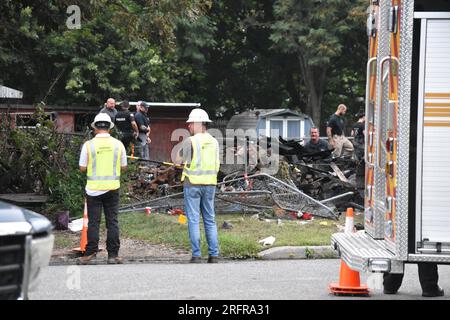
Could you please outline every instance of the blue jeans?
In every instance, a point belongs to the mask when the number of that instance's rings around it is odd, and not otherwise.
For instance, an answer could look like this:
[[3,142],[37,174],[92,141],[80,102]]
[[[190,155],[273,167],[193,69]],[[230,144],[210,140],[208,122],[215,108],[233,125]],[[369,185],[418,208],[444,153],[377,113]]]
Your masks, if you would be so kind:
[[149,150],[149,146],[148,144],[142,145],[139,143],[138,142],[135,146],[135,156],[140,158],[149,160],[150,159]]
[[184,198],[186,215],[187,215],[189,235],[192,249],[192,256],[197,257],[201,257],[200,234],[200,229],[199,225],[200,221],[200,211],[202,215],[208,248],[208,252],[209,256],[219,256],[218,237],[217,228],[215,220],[214,201],[216,186],[184,185]]

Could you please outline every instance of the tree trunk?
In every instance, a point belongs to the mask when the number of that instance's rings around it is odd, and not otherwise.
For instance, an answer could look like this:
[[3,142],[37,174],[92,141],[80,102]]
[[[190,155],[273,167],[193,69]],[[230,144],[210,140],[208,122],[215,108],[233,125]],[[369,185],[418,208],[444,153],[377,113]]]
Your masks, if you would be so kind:
[[322,102],[324,94],[325,89],[327,66],[315,67],[317,66],[308,66],[303,56],[299,57],[300,66],[302,77],[304,81],[308,91],[308,100],[306,108],[306,113],[312,117],[314,123],[321,131],[321,135],[323,135],[322,131],[324,127],[321,122]]

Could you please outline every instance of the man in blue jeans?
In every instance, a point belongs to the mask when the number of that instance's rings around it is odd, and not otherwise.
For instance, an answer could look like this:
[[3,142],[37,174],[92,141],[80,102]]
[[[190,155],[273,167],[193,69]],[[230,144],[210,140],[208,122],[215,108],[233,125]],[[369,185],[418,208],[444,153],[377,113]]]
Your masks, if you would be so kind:
[[206,123],[211,121],[204,110],[198,108],[192,110],[187,121],[191,136],[184,141],[183,154],[181,159],[184,163],[184,167],[181,180],[184,182],[184,198],[186,215],[187,215],[189,235],[192,249],[192,254],[191,263],[201,263],[200,227],[199,226],[201,213],[203,220],[208,248],[208,263],[218,263],[219,249],[217,229],[215,219],[214,202],[217,179],[217,175],[220,166],[219,151],[219,145],[216,139],[206,132]]

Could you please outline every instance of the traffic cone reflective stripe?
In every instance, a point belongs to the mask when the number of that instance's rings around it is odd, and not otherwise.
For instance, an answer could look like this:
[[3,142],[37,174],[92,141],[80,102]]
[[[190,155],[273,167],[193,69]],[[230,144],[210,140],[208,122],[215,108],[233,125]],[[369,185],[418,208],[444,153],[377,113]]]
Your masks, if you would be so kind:
[[[360,285],[360,277],[359,272],[353,270],[347,265],[343,259],[341,259],[339,283],[332,283],[328,286],[331,292],[336,295],[353,295],[368,296],[369,294],[368,285]],[[345,233],[352,233],[354,228],[353,208],[347,208],[346,218]]]
[[353,233],[354,231],[354,215],[353,208],[348,208],[346,214],[345,229],[345,233]]

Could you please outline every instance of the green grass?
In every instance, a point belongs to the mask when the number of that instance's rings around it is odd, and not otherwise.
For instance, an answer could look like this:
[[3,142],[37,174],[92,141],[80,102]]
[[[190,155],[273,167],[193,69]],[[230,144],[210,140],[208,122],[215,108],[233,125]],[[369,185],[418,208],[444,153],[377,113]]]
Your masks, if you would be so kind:
[[74,248],[79,246],[79,239],[77,240],[72,237],[69,236],[69,232],[58,232],[53,234],[55,235],[54,247],[59,249],[62,248]]
[[[259,251],[269,248],[263,246],[257,241],[270,236],[274,236],[276,240],[272,247],[277,246],[299,246],[330,245],[330,235],[337,232],[336,222],[317,218],[305,225],[300,225],[298,220],[282,220],[282,224],[278,225],[276,220],[269,222],[253,219],[248,215],[236,214],[216,215],[221,255],[225,257],[236,258],[244,258],[255,257]],[[147,217],[143,211],[138,213],[128,213],[119,215],[121,235],[128,238],[144,240],[152,243],[169,245],[179,248],[190,250],[187,226],[177,222],[178,217],[161,214]],[[202,245],[202,253],[207,256],[207,246],[202,225],[201,227]],[[233,225],[233,229],[221,229],[222,224],[226,220]],[[320,222],[326,222],[328,225],[320,225]]]

